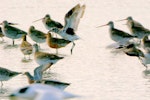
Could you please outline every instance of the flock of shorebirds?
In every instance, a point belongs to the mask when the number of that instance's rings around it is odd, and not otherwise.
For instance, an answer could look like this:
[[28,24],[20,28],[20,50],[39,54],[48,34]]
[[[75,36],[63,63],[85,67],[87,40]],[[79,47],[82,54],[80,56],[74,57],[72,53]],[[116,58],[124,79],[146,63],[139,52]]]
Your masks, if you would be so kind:
[[121,20],[117,20],[118,23],[118,21],[122,21],[126,20],[127,21],[126,24],[131,34],[128,33],[123,31],[123,30],[116,29],[114,26],[114,22],[113,21],[109,21],[107,24],[99,26],[97,28],[105,26],[109,25],[107,26],[109,26],[109,30],[110,36],[113,41],[115,41],[115,44],[110,45],[109,47],[114,48],[115,48],[116,51],[121,52],[119,51],[123,52],[129,56],[133,56],[138,57],[142,65],[143,65],[147,68],[145,69],[148,70],[148,64],[150,64],[150,41],[149,37],[150,33],[150,30],[146,28],[141,24],[135,20],[130,16],[126,18]]
[[[28,79],[28,82],[30,85],[19,89],[15,91],[9,96],[11,100],[16,100],[17,98],[21,98],[29,100],[60,100],[68,98],[76,97],[80,97],[78,96],[64,91],[65,88],[71,84],[69,83],[59,81],[43,79],[43,72],[50,68],[50,67],[58,61],[64,58],[65,57],[60,57],[58,54],[58,49],[64,47],[69,44],[71,43],[73,44],[71,50],[70,49],[71,54],[73,53],[73,49],[75,45],[74,41],[79,39],[79,37],[75,32],[77,31],[80,20],[83,17],[84,13],[86,7],[85,4],[81,5],[82,4],[77,4],[71,9],[67,12],[64,18],[64,25],[52,19],[51,18],[49,14],[46,14],[44,18],[34,21],[35,22],[41,20],[48,31],[47,33],[41,32],[43,31],[38,30],[33,26],[30,27],[28,32],[25,32],[25,31],[15,27],[13,26],[18,24],[16,23],[12,23],[5,20],[0,25],[2,25],[0,32],[0,36],[2,39],[2,41],[4,41],[3,36],[8,37],[6,38],[12,39],[12,44],[8,46],[14,47],[16,46],[15,42],[15,38],[16,39],[22,38],[22,41],[20,45],[20,50],[24,55],[24,60],[30,60],[30,56],[33,52],[34,50],[34,59],[39,66],[34,69],[34,75],[32,75],[28,72],[18,72],[14,71],[1,67],[0,68],[0,73],[1,89],[1,93],[3,93],[2,88],[3,84],[2,82],[10,79],[20,74],[26,75]],[[55,48],[56,49],[56,53],[50,53],[41,51],[39,43],[45,43],[46,41],[47,45],[51,48]],[[27,36],[31,38],[35,43],[36,44],[31,44],[28,40],[27,42]],[[25,56],[29,56],[28,58]],[[55,36],[52,35],[55,34]]]
[[[27,76],[28,80],[31,85],[18,89],[11,94],[10,97],[12,99],[19,97],[19,98],[23,98],[31,100],[60,100],[68,98],[77,97],[79,96],[75,95],[74,95],[67,92],[63,91],[70,83],[67,83],[54,80],[47,80],[43,79],[43,72],[50,68],[50,67],[58,61],[64,58],[65,57],[62,57],[58,56],[58,49],[64,47],[69,44],[71,43],[73,44],[71,50],[70,49],[71,54],[73,53],[73,49],[75,45],[74,41],[79,39],[79,38],[76,33],[75,33],[78,28],[78,24],[79,24],[81,18],[83,17],[86,6],[78,4],[75,6],[66,13],[64,20],[64,25],[58,22],[51,19],[50,15],[46,14],[44,18],[34,21],[35,22],[41,20],[48,31],[47,33],[42,32],[38,30],[33,26],[30,27],[28,33],[13,26],[14,25],[18,25],[15,23],[11,23],[7,21],[4,21],[0,24],[2,25],[0,37],[2,38],[2,41],[4,41],[3,37],[6,36],[5,37],[9,38],[13,41],[11,46],[15,46],[15,44],[14,40],[20,38],[22,38],[22,42],[20,45],[20,49],[23,54],[24,54],[24,58],[26,61],[26,55],[29,55],[29,60],[34,48],[34,60],[40,65],[34,69],[34,73],[33,77],[29,72],[20,73],[20,72],[11,71],[7,69],[0,67],[0,81],[6,81],[15,76],[19,74],[23,74]],[[150,40],[148,36],[150,35],[150,30],[144,27],[143,25],[136,21],[130,16],[125,19],[117,21],[122,21],[126,20],[127,21],[126,25],[127,25],[131,34],[115,28],[114,26],[114,22],[110,20],[107,24],[99,26],[97,28],[105,26],[109,26],[110,39],[111,38],[114,42],[115,40],[115,45],[110,46],[112,47],[116,50],[117,50],[121,51],[130,56],[134,56],[139,58],[140,62],[146,67],[146,71],[148,68],[148,64],[150,64]],[[42,52],[39,47],[39,44],[46,42],[49,47],[57,49],[56,50],[56,54],[49,53],[45,52]],[[32,44],[27,41],[27,36],[31,38],[37,44]],[[54,37],[52,33],[57,33]]]

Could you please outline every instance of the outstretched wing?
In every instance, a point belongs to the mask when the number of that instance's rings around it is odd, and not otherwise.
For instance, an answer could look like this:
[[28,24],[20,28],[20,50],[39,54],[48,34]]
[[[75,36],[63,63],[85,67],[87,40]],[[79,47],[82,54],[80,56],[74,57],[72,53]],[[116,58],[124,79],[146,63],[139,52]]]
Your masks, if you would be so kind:
[[43,65],[41,65],[37,67],[34,69],[34,80],[42,80],[42,73],[43,75],[42,69]]
[[69,28],[75,29],[73,30],[76,31],[79,23],[80,22],[80,18],[82,18],[85,10],[86,5],[85,7],[85,5],[81,6],[78,4],[77,5],[70,10],[69,10],[65,16],[65,25],[66,29]]

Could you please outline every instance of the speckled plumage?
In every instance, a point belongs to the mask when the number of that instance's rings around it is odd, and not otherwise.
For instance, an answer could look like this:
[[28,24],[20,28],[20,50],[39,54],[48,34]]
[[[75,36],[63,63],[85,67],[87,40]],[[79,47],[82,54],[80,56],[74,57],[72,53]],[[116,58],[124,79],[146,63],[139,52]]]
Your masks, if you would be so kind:
[[21,52],[24,54],[24,57],[26,60],[25,55],[29,55],[29,60],[30,58],[31,53],[32,54],[33,49],[32,44],[28,42],[26,38],[28,38],[25,36],[27,35],[23,36],[22,43],[21,41],[20,48]]

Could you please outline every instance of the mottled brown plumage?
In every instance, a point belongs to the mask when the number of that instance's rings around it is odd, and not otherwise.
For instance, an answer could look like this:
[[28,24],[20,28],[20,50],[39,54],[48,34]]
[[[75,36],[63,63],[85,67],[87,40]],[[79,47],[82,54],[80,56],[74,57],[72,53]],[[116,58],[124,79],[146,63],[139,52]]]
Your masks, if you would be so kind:
[[[52,37],[51,33],[49,33],[48,32],[46,41],[49,47],[54,48],[55,48],[57,53],[58,53],[57,49],[64,47],[70,43],[71,43],[71,41],[59,38],[56,38]],[[71,49],[71,54],[72,52],[72,51],[74,47],[74,45]]]
[[33,48],[31,44],[31,43],[28,42],[26,38],[27,38],[25,34],[22,39],[22,41],[20,45],[20,49],[23,54],[24,54],[24,60],[25,59],[27,58],[25,56],[28,55],[29,55],[29,60],[30,58],[31,53],[32,55]]

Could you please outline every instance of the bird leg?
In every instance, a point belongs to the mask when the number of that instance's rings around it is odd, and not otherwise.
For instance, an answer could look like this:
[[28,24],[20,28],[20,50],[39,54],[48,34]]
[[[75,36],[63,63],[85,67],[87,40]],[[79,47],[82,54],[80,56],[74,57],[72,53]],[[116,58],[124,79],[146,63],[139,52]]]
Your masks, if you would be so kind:
[[73,50],[73,49],[75,46],[75,44],[74,41],[71,49],[71,55]]
[[13,47],[14,45],[14,38],[13,40]]
[[0,93],[3,93],[2,89],[3,85],[3,82],[1,80],[1,89]]
[[36,41],[36,43],[38,46],[38,50],[40,50],[41,49],[40,44],[41,43],[37,43]]
[[26,56],[24,54],[24,60],[26,60]]
[[31,60],[30,56],[30,54],[28,59]]
[[58,48],[56,48],[56,55],[58,55]]
[[42,72],[48,70],[46,69],[50,69],[50,68],[53,64],[54,63],[49,63],[44,65],[43,64]]
[[143,61],[141,57],[138,57],[140,61],[142,64],[143,65],[146,67],[147,70],[148,66],[147,65],[143,63]]
[[51,63],[47,66],[49,66],[48,71],[49,74],[50,72],[50,67],[54,64],[52,63]]

